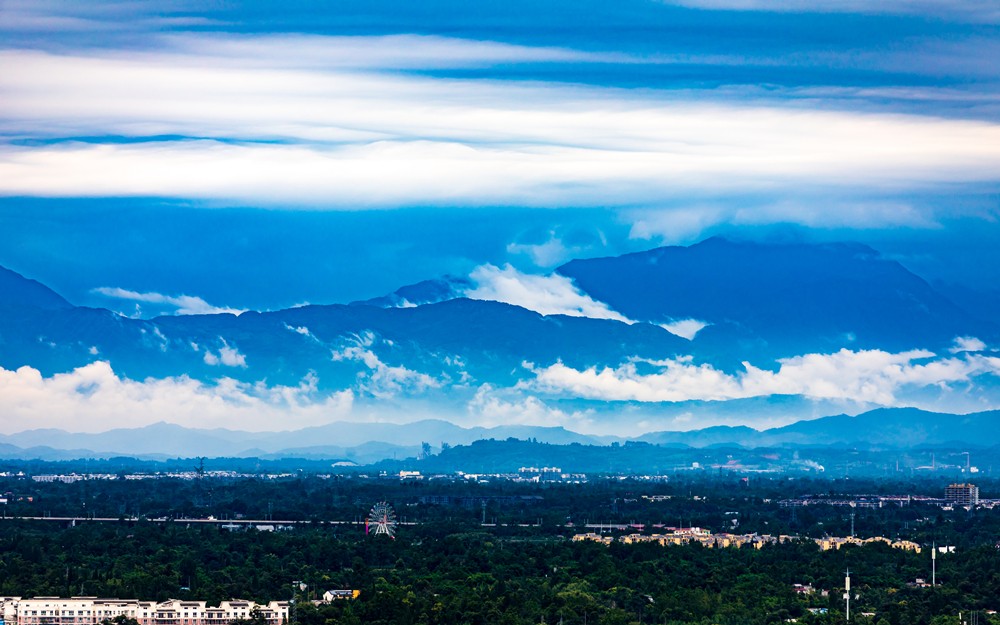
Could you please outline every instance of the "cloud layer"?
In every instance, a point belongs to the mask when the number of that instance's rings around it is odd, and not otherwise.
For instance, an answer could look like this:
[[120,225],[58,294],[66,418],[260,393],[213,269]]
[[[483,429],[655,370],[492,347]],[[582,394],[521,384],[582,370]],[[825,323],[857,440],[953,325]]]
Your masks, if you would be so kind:
[[[6,95],[0,128],[7,136],[31,139],[0,146],[0,194],[46,196],[160,196],[284,206],[360,208],[422,204],[564,206],[650,206],[681,194],[761,192],[784,188],[830,188],[850,179],[855,188],[883,193],[920,190],[935,185],[999,182],[1000,126],[990,122],[789,107],[773,103],[738,103],[721,99],[694,102],[672,94],[550,84],[448,79],[386,72],[401,63],[463,65],[514,58],[539,62],[580,60],[586,53],[431,37],[406,37],[406,56],[399,38],[250,37],[167,37],[165,50],[124,55],[108,52],[56,54],[27,50],[0,51],[0,90]],[[872,220],[868,210],[812,211],[799,206],[773,214],[747,206],[743,221],[785,219],[865,226]],[[710,211],[699,211],[699,219],[713,221]],[[909,224],[927,217],[902,218]]]
[[428,374],[413,370],[401,365],[388,365],[371,349],[377,338],[371,333],[365,333],[342,347],[333,351],[331,357],[335,361],[349,361],[361,363],[366,369],[358,374],[358,391],[379,399],[392,399],[397,397],[416,396],[428,390],[441,387],[442,383]]
[[[220,427],[251,431],[274,431],[276,422],[288,430],[340,421],[413,420],[423,418],[448,418],[468,426],[512,424],[561,425],[578,432],[642,434],[647,431],[669,428],[691,429],[725,422],[773,426],[804,417],[811,401],[822,417],[835,408],[853,413],[870,407],[909,405],[957,412],[998,408],[997,383],[1000,378],[1000,356],[968,353],[944,357],[922,350],[894,353],[877,350],[809,354],[781,360],[776,370],[762,369],[744,362],[745,371],[733,375],[683,358],[657,361],[635,359],[616,367],[577,369],[558,363],[541,368],[526,364],[524,381],[509,387],[433,376],[398,365],[389,365],[373,352],[374,337],[365,335],[331,353],[333,360],[361,365],[352,388],[322,392],[313,374],[293,386],[241,382],[225,376],[213,382],[196,381],[186,376],[133,380],[117,375],[107,362],[97,361],[71,371],[46,377],[30,366],[13,371],[0,368],[0,433],[49,427],[95,433],[117,427],[137,427],[161,421],[199,428]],[[728,401],[793,395],[807,400],[795,415],[773,410],[749,418],[744,410],[725,408]],[[718,409],[684,405],[718,401]]]
[[617,367],[575,369],[560,363],[541,368],[526,364],[536,377],[521,387],[548,393],[608,401],[677,402],[696,400],[717,401],[777,395],[799,395],[814,399],[841,400],[891,406],[898,405],[898,393],[931,387],[947,388],[954,384],[971,382],[978,375],[1000,376],[1000,358],[992,356],[938,357],[932,352],[922,350],[894,353],[877,350],[854,351],[843,349],[833,354],[810,354],[780,360],[778,371],[762,369],[745,362],[743,374],[730,375],[707,364],[697,365],[687,358],[658,361],[636,360]]
[[543,315],[562,315],[616,320],[626,323],[634,323],[602,302],[598,302],[578,289],[569,278],[557,274],[541,275],[525,274],[508,265],[501,268],[488,264],[476,268],[469,276],[474,285],[471,289],[465,290],[462,294],[467,298],[501,302],[519,306]]
[[154,292],[141,293],[116,287],[100,287],[92,290],[94,292],[107,297],[115,299],[145,303],[174,308],[177,315],[188,315],[221,314],[225,313],[237,315],[247,311],[240,309],[213,306],[200,297],[187,295],[172,296]]
[[198,428],[222,427],[252,431],[272,431],[277,427],[293,429],[328,423],[349,416],[355,395],[348,390],[326,394],[317,392],[314,380],[307,379],[297,386],[268,386],[264,383],[248,384],[224,377],[213,384],[206,384],[184,376],[136,381],[118,376],[106,362],[98,361],[67,373],[44,377],[35,368],[23,367],[13,371],[0,368],[0,432],[14,432],[37,428],[53,427],[82,432],[98,432],[117,427],[138,427],[162,421]]

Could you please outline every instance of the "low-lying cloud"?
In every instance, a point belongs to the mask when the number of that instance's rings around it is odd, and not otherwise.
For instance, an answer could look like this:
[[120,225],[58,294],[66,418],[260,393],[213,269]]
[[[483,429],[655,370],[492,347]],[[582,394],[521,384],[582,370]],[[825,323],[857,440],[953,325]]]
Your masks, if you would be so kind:
[[187,295],[172,296],[154,292],[138,292],[115,287],[101,287],[93,289],[93,292],[111,298],[122,300],[153,304],[173,308],[174,314],[185,315],[227,314],[240,315],[247,310],[213,306],[200,297]]
[[232,367],[247,368],[245,355],[239,352],[237,348],[231,346],[224,340],[219,337],[222,344],[217,353],[206,348],[203,358],[205,363],[212,366],[222,365]]
[[467,298],[501,302],[519,306],[543,315],[562,315],[600,319],[607,319],[628,323],[634,323],[604,303],[595,300],[577,288],[569,278],[557,274],[543,275],[524,274],[508,264],[502,267],[487,264],[477,268],[469,275],[474,286],[463,293]]
[[409,369],[401,365],[388,365],[371,349],[378,338],[371,332],[360,335],[339,349],[332,351],[331,358],[335,361],[351,361],[363,364],[366,369],[358,374],[358,390],[379,399],[391,399],[399,396],[418,395],[428,390],[441,387],[443,382],[425,373]]
[[491,427],[505,425],[533,425],[562,426],[573,431],[580,432],[591,430],[594,424],[594,410],[566,411],[549,406],[536,396],[512,392],[508,389],[499,389],[490,384],[483,384],[477,389],[475,394],[466,407],[472,422],[485,427]]
[[833,354],[810,354],[779,360],[778,371],[762,369],[744,361],[745,372],[730,375],[708,364],[694,364],[689,357],[658,361],[636,360],[614,367],[576,369],[561,363],[539,368],[526,364],[535,378],[521,384],[522,388],[560,395],[608,401],[681,402],[694,400],[717,401],[776,395],[798,395],[810,398],[871,403],[886,406],[898,405],[900,392],[935,387],[945,389],[955,384],[972,382],[979,375],[1000,376],[1000,357],[970,355],[942,358],[929,351],[919,350],[897,353],[874,350],[851,351],[843,349]]
[[26,366],[13,371],[0,368],[0,431],[11,433],[29,429],[51,427],[81,432],[99,432],[118,427],[138,427],[162,421],[197,428],[226,428],[253,431],[273,431],[277,423],[287,430],[323,424],[349,416],[355,395],[348,389],[329,393],[318,391],[316,379],[307,378],[297,386],[269,386],[263,382],[250,384],[224,377],[211,384],[198,381],[185,376],[138,381],[118,376],[108,362],[98,361],[66,373],[45,377],[36,369]]
[[710,324],[696,319],[690,318],[688,319],[674,320],[669,322],[658,324],[672,334],[692,341],[700,331]]

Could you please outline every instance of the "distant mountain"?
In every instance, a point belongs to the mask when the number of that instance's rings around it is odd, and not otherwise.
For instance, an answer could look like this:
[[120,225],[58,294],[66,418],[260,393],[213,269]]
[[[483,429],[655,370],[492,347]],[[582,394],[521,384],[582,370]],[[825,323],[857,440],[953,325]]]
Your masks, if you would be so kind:
[[466,291],[472,286],[470,281],[463,278],[447,277],[447,278],[428,280],[402,287],[389,295],[358,302],[353,302],[352,305],[363,305],[387,308],[397,308],[412,307],[427,304],[439,303],[444,301],[461,298]]
[[801,421],[785,426],[760,431],[746,427],[716,427],[686,432],[657,432],[638,437],[643,441],[655,444],[684,444],[696,447],[724,444],[732,444],[750,448],[758,447],[791,446],[799,447],[845,445],[866,448],[910,449],[922,446],[959,444],[977,448],[1000,445],[1000,410],[961,415],[938,413],[909,408],[884,408],[874,410],[855,416],[839,415]]
[[705,447],[723,444],[732,444],[744,446],[753,446],[761,434],[758,430],[745,426],[714,426],[709,428],[687,431],[671,431],[650,433],[640,437],[639,440],[659,445],[681,445],[693,447]]
[[[11,370],[28,364],[49,375],[85,365],[97,359],[109,361],[117,372],[134,379],[182,375],[209,381],[223,375],[252,383],[266,378],[272,383],[296,384],[310,373],[317,374],[321,388],[341,388],[353,382],[366,365],[356,355],[335,359],[330,355],[350,347],[376,354],[381,362],[438,377],[459,379],[468,375],[482,382],[509,384],[523,374],[525,361],[546,365],[560,361],[583,367],[598,363],[616,364],[632,356],[656,358],[683,353],[687,342],[656,326],[576,317],[544,316],[515,306],[489,301],[460,299],[416,307],[394,308],[354,305],[309,306],[272,312],[164,317],[147,320],[129,319],[106,310],[70,307],[46,310],[21,306],[0,310],[0,366]],[[241,366],[220,367],[217,355],[224,346],[242,355]]]
[[1000,289],[996,288],[988,289],[974,289],[967,286],[953,284],[935,283],[934,288],[954,302],[979,318],[990,321],[996,324],[1000,324]]
[[901,450],[940,447],[979,449],[1000,446],[1000,410],[958,416],[909,408],[871,410],[858,416],[836,415],[760,431],[744,426],[718,426],[689,431],[653,432],[633,439],[584,435],[558,427],[510,426],[463,428],[443,420],[425,420],[406,424],[341,422],[284,432],[250,432],[220,429],[202,430],[161,423],[140,428],[118,429],[96,434],[74,433],[50,429],[30,430],[10,435],[0,435],[0,458],[36,458],[55,460],[76,458],[143,457],[239,457],[329,459],[364,465],[384,459],[416,458],[424,441],[437,452],[445,442],[447,446],[467,446],[477,441],[517,439],[555,447],[602,447],[639,443],[668,448],[812,449],[846,447],[868,450],[888,449]]
[[904,449],[927,445],[942,445],[948,443],[959,443],[976,447],[1000,445],[1000,411],[991,411],[962,415],[936,413],[910,408],[892,409],[878,409],[853,417],[845,415],[832,416],[810,421],[802,421],[780,428],[763,431],[764,442],[804,445],[826,445],[842,443],[852,445]]
[[20,455],[31,449],[45,451],[42,457],[50,459],[49,450],[76,450],[84,457],[109,457],[117,455],[207,457],[317,457],[352,460],[362,464],[396,456],[401,458],[416,455],[424,441],[439,449],[441,444],[460,445],[483,439],[532,439],[551,444],[600,444],[619,439],[583,435],[558,427],[510,426],[464,428],[442,420],[425,420],[406,424],[339,422],[291,431],[271,432],[250,432],[221,429],[194,429],[166,423],[158,423],[138,428],[119,428],[100,433],[74,433],[53,429],[35,429],[9,435],[0,435],[0,456],[5,452],[11,457],[29,457]]
[[53,310],[68,309],[72,307],[70,303],[49,288],[34,280],[28,279],[17,273],[8,269],[0,267],[0,307],[21,307]]
[[[461,279],[431,280],[403,288],[386,297],[350,305],[307,306],[274,312],[163,317],[147,320],[129,319],[105,310],[74,307],[48,288],[8,270],[0,270],[0,366],[10,369],[29,364],[47,374],[66,371],[99,359],[110,361],[115,371],[135,379],[183,374],[202,380],[214,380],[221,374],[248,382],[295,383],[314,372],[322,388],[343,388],[365,367],[357,358],[330,358],[333,353],[354,346],[374,353],[385,365],[400,366],[445,380],[465,379],[505,386],[525,377],[524,362],[543,367],[558,362],[577,368],[616,366],[632,358],[662,359],[685,354],[728,371],[741,369],[743,360],[766,365],[775,358],[842,349],[946,349],[957,336],[975,336],[987,341],[1000,340],[998,327],[965,311],[896,262],[884,259],[873,249],[856,244],[770,245],[711,239],[689,247],[665,247],[619,257],[572,261],[558,269],[588,295],[641,324],[629,324],[603,319],[542,315],[508,304],[455,297],[463,290]],[[671,334],[658,325],[692,318],[710,324],[689,341]],[[223,346],[242,356],[232,367],[219,366]]]
[[39,446],[28,448],[23,448],[6,444],[0,444],[0,459],[13,460],[28,460],[61,461],[94,458],[104,458],[110,456],[83,449],[60,449],[47,446]]
[[[545,423],[551,416],[659,422],[677,419],[728,421],[735,412],[719,406],[754,406],[754,419],[794,418],[812,414],[803,393],[763,404],[736,391],[736,399],[653,401],[663,393],[630,394],[629,388],[680,383],[663,373],[669,365],[731,375],[737,386],[747,364],[773,371],[779,359],[813,353],[830,354],[842,349],[931,350],[944,356],[957,337],[975,337],[989,346],[1000,342],[996,319],[982,320],[990,300],[968,296],[979,314],[970,313],[904,267],[859,244],[760,244],[711,239],[689,247],[665,247],[617,257],[572,261],[557,269],[585,294],[636,322],[542,314],[511,304],[460,297],[471,284],[455,277],[425,281],[366,302],[307,306],[276,311],[131,319],[104,309],[76,307],[40,283],[0,267],[0,367],[11,371],[29,365],[48,377],[99,361],[107,361],[117,375],[136,381],[186,376],[211,387],[224,377],[245,383],[245,388],[290,386],[319,398],[349,388],[354,418],[382,421],[440,417],[442,421],[426,422],[419,436],[399,425],[363,430],[338,424],[314,432],[315,439],[282,432],[262,437],[212,431],[196,434],[164,427],[137,441],[129,433],[90,440],[53,433],[10,444],[128,453],[153,453],[165,449],[196,455],[269,453],[308,448],[346,449],[373,441],[408,448],[421,442],[461,444],[482,436],[537,438],[558,444],[604,442],[562,430],[512,429],[501,432],[448,429],[446,421],[475,418],[475,411],[494,410],[491,419],[521,419],[530,399],[534,423]],[[790,431],[761,433],[715,428],[696,434],[674,433],[650,436],[661,444],[702,446],[720,443],[754,444],[832,440],[833,432]],[[709,324],[688,341],[662,327],[689,318]],[[1000,379],[977,371],[983,389]],[[889,444],[893,435],[887,432],[878,444]],[[556,383],[540,381],[545,370]],[[908,440],[922,440],[917,429]]]
[[664,247],[623,256],[571,261],[556,270],[592,297],[631,318],[655,323],[692,318],[712,324],[698,335],[698,342],[711,351],[741,345],[755,345],[773,356],[832,350],[842,347],[890,349],[937,348],[949,345],[956,336],[997,337],[999,327],[966,312],[896,261],[883,258],[874,249],[858,244],[761,244],[713,238],[689,247]]

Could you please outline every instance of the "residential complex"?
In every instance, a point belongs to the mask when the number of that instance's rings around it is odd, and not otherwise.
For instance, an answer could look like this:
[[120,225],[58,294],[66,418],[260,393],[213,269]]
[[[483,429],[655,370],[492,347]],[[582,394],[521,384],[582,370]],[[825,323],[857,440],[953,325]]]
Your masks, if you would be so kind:
[[236,600],[224,601],[218,606],[208,606],[205,601],[192,601],[170,600],[162,602],[90,597],[38,597],[27,599],[16,597],[0,597],[0,625],[97,625],[120,616],[135,619],[141,625],[228,625],[234,621],[249,620],[259,615],[265,619],[269,625],[281,625],[288,622],[289,606],[288,601],[273,601],[267,604],[258,604],[252,601]]
[[[745,547],[760,548],[767,544],[773,544],[801,540],[800,536],[747,534],[740,535],[724,533],[714,534],[703,528],[693,527],[689,528],[669,528],[671,532],[646,535],[637,533],[621,536],[620,541],[627,544],[654,542],[663,545],[675,545],[698,543],[706,547]],[[920,545],[911,541],[900,540],[894,541],[884,537],[875,537],[864,539],[853,537],[827,537],[812,540],[823,550],[840,549],[843,545],[852,544],[860,545],[878,542],[884,543],[894,548],[917,552],[921,551]],[[611,537],[592,532],[573,536],[573,541],[591,541],[609,544],[614,541]]]

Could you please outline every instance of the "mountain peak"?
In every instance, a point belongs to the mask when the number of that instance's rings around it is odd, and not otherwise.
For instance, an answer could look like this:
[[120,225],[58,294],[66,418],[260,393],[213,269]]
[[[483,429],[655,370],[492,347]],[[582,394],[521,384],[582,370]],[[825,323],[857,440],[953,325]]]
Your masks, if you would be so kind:
[[616,257],[574,260],[556,270],[570,279],[585,293],[630,318],[661,324],[691,318],[711,325],[704,334],[727,334],[725,340],[761,341],[779,350],[773,356],[793,355],[790,350],[837,350],[849,342],[852,348],[886,347],[890,349],[941,348],[967,333],[994,335],[997,329],[978,321],[897,262],[883,257],[874,249],[859,243],[762,243],[714,237],[688,247],[672,246]]
[[70,303],[51,289],[37,281],[27,278],[16,272],[0,266],[0,305],[11,307],[31,307],[52,310],[73,308]]
[[447,276],[444,278],[427,280],[401,287],[391,294],[362,301],[352,302],[351,305],[365,305],[383,308],[404,308],[437,303],[461,297],[472,286],[468,279]]

